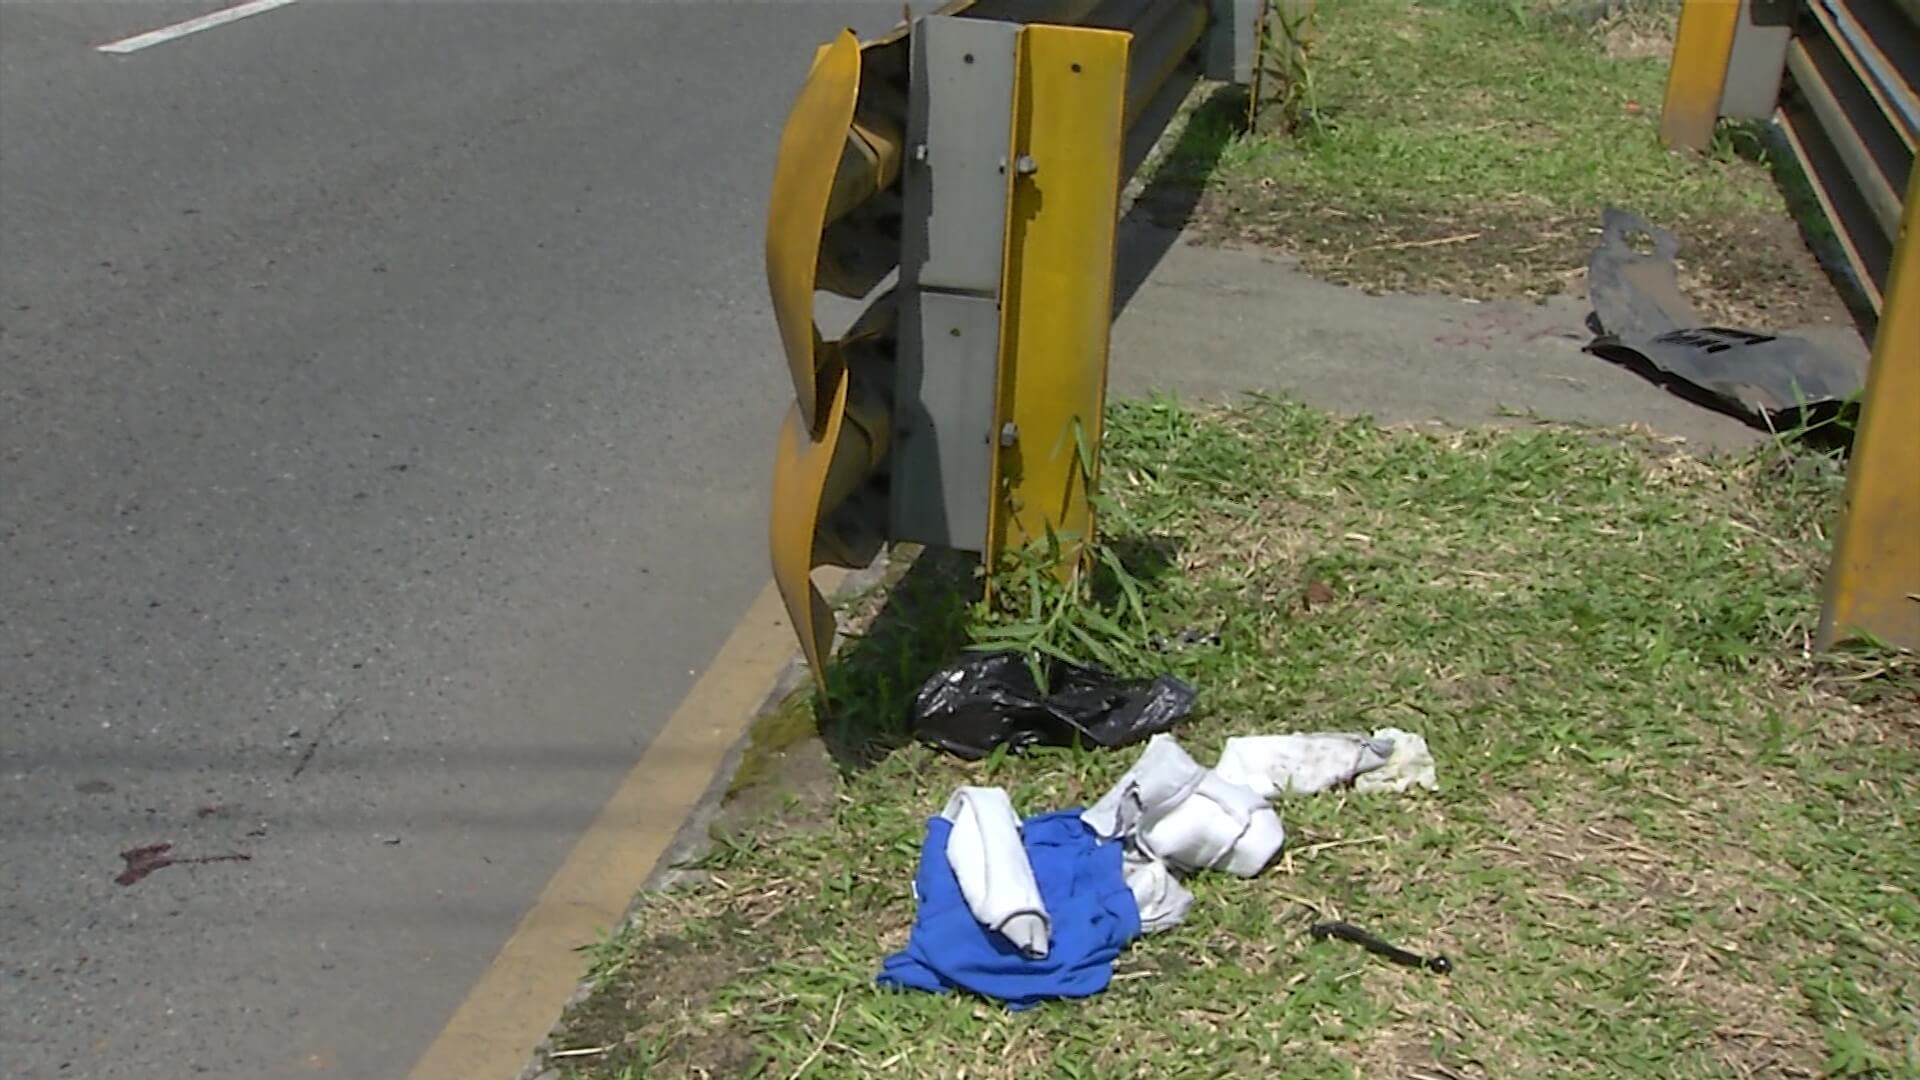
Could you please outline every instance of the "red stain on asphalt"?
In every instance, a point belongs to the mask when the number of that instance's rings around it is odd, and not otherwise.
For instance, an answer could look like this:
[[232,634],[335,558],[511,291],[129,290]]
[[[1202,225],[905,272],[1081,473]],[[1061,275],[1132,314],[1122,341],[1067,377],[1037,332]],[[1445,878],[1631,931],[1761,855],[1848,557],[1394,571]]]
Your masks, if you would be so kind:
[[179,856],[172,854],[173,846],[170,842],[132,848],[119,854],[127,866],[114,880],[120,886],[131,886],[156,871],[172,865],[221,862],[251,862],[250,854],[232,853],[204,856]]

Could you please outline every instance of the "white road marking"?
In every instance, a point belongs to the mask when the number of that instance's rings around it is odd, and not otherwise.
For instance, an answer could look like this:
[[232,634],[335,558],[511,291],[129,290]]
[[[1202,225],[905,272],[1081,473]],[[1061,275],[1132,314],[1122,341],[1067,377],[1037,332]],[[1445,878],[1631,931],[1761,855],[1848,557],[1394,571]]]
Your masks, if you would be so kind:
[[118,54],[127,54],[291,4],[298,0],[250,0],[248,2],[148,32],[99,46],[96,51]]

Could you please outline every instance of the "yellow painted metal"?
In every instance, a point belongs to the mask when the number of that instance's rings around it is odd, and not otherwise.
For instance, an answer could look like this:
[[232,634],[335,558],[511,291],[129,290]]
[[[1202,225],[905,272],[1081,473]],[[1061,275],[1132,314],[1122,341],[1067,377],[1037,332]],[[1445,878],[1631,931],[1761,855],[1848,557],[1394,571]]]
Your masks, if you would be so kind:
[[845,139],[840,163],[833,176],[833,183],[824,217],[827,223],[839,219],[855,206],[890,186],[898,176],[903,132],[877,123],[863,123],[856,119],[851,124]]
[[1685,0],[1675,40],[1661,121],[1661,136],[1669,146],[1703,150],[1709,146],[1717,120],[1736,31],[1742,17],[1741,0]]
[[1913,431],[1920,414],[1920,168],[1909,179],[1901,224],[1874,346],[1861,418],[1849,466],[1846,515],[1836,539],[1819,636],[1821,647],[1864,634],[1909,649],[1920,649],[1920,440]]
[[989,514],[987,566],[995,567],[1003,553],[1054,535],[1062,540],[1062,571],[1071,574],[1094,537],[1090,489],[1096,479],[1106,381],[1130,34],[1110,30],[1033,25],[1021,32],[1017,61],[1010,188],[1003,266],[997,429],[1014,437],[1000,439],[993,471],[999,482]]
[[[772,302],[796,395],[778,438],[769,533],[775,582],[817,684],[822,685],[836,627],[830,606],[811,578],[819,565],[849,565],[872,552],[875,491],[866,484],[887,456],[891,422],[881,384],[893,344],[891,301],[878,301],[841,341],[823,340],[812,312],[817,290],[863,295],[868,277],[885,268],[886,223],[868,203],[895,185],[902,163],[907,28],[903,26],[865,45],[846,32],[821,47],[781,135],[766,232],[766,264]],[[995,452],[1007,499],[990,511],[989,559],[1004,545],[1052,535],[1091,538],[1089,492],[1100,437],[1130,37],[1124,32],[1033,24],[1023,29],[1011,165],[1034,157],[1047,163],[1043,173],[1009,167],[1010,209],[1005,238],[999,416],[1027,434]],[[943,15],[972,10],[1024,22],[1024,0],[948,0]],[[1069,566],[1082,544],[1068,548]]]
[[1876,313],[1884,309],[1883,276],[1886,265],[1881,256],[1886,253],[1871,246],[1880,236],[1863,199],[1844,182],[1845,166],[1809,109],[1793,98],[1786,98],[1776,113],[1777,123],[1816,198],[1865,297]]
[[899,125],[886,115],[857,114],[865,51],[851,32],[843,32],[819,49],[782,132],[769,205],[765,256],[770,295],[795,391],[795,403],[784,420],[777,444],[769,536],[775,582],[817,681],[836,630],[831,608],[810,579],[814,567],[827,563],[844,564],[851,558],[846,536],[822,535],[822,520],[854,495],[884,459],[889,431],[883,399],[858,390],[848,359],[863,357],[892,333],[892,300],[877,301],[841,341],[823,340],[814,317],[814,299],[819,283],[823,232],[829,224],[894,183],[901,163]]
[[817,51],[809,75],[793,105],[781,137],[769,207],[764,257],[773,307],[793,383],[799,413],[810,432],[821,429],[820,402],[838,375],[831,350],[825,349],[813,317],[815,281],[822,232],[839,165],[846,149],[859,87],[860,49],[855,35],[846,30]]
[[770,547],[775,580],[814,678],[824,689],[823,660],[831,648],[836,625],[830,606],[810,578],[815,564],[814,545],[823,496],[838,446],[846,410],[849,381],[843,374],[836,380],[826,400],[818,430],[806,418],[797,403],[789,410],[780,432],[776,454],[770,527]]
[[836,565],[851,569],[866,565],[873,555],[860,541],[874,531],[871,522],[835,520],[835,512],[858,496],[881,468],[889,452],[891,437],[890,398],[875,376],[888,362],[897,331],[897,305],[891,292],[871,305],[834,345],[844,355],[847,385],[835,442],[818,494],[818,520],[813,539],[813,565]]

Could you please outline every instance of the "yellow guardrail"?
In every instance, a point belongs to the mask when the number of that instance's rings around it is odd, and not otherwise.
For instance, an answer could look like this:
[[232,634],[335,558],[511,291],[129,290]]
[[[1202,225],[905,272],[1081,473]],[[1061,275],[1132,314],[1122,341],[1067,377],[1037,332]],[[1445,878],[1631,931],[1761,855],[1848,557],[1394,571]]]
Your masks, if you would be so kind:
[[1845,516],[1835,542],[1819,636],[1822,648],[1844,639],[1870,637],[1905,648],[1920,649],[1920,441],[1913,429],[1920,412],[1920,170],[1916,170],[1907,187],[1903,222],[1895,238],[1884,307],[1875,335],[1869,375],[1849,466]]
[[[769,206],[765,268],[794,395],[777,442],[769,536],[775,580],[817,681],[837,631],[832,610],[810,577],[817,566],[864,566],[885,542],[907,541],[978,552],[992,569],[1009,548],[1057,540],[1063,574],[1078,568],[1094,530],[1090,488],[1096,476],[1104,401],[1119,195],[1126,148],[1167,115],[1148,106],[1178,89],[1176,76],[1205,47],[1210,75],[1232,79],[1248,71],[1259,0],[958,0],[865,44],[846,32],[820,47],[782,133]],[[823,336],[813,302],[821,290],[869,302],[851,329],[835,338]],[[871,295],[896,270],[893,288]]]
[[1686,0],[1677,33],[1661,125],[1662,135],[1671,146],[1705,150],[1721,118],[1775,120],[1811,183],[1863,294],[1876,310],[1883,309],[1906,190],[1920,140],[1920,0]]
[[1866,389],[1849,465],[1846,514],[1836,539],[1819,636],[1822,648],[1847,638],[1866,637],[1920,649],[1920,442],[1911,431],[1920,410],[1920,170],[1914,167],[1920,139],[1920,0],[1800,0],[1788,4],[1755,0],[1685,0],[1675,46],[1660,130],[1670,146],[1705,150],[1720,118],[1773,119],[1804,171],[1863,294],[1878,315]]

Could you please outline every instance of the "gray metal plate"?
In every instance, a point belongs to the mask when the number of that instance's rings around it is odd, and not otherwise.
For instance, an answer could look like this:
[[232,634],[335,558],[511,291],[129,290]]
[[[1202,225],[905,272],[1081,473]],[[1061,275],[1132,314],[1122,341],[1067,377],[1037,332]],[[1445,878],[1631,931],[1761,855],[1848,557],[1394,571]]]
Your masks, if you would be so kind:
[[[998,305],[993,298],[944,293],[923,293],[908,299],[903,314],[903,358],[896,386],[890,493],[894,539],[976,552],[984,550],[992,485],[994,403],[997,386]],[[922,328],[919,349],[906,350],[904,333],[911,324]],[[915,355],[916,363],[905,363],[906,355]]]
[[981,292],[998,291],[1008,184],[1003,165],[1011,143],[1011,108],[1019,25],[954,17],[926,17],[913,32],[912,94],[908,120],[909,159],[905,167],[902,251],[903,279],[920,287]]
[[[1213,18],[1202,47],[1204,75],[1210,79],[1242,85],[1250,84],[1258,34],[1261,8],[1260,0],[1209,0]],[[1297,0],[1275,0],[1290,14],[1297,14],[1303,6]]]
[[893,411],[895,439],[891,447],[891,539],[977,552],[984,549],[992,488],[992,436],[998,369],[998,305],[1007,197],[1005,161],[1010,145],[1018,24],[931,15],[917,22],[912,37],[912,92],[908,120],[908,159],[904,166],[901,256],[901,319]]
[[1736,30],[1725,78],[1719,110],[1721,117],[1737,119],[1770,119],[1776,109],[1795,12],[1795,0],[1742,0],[1742,12]]

